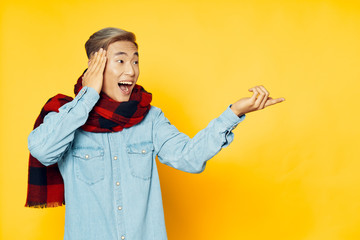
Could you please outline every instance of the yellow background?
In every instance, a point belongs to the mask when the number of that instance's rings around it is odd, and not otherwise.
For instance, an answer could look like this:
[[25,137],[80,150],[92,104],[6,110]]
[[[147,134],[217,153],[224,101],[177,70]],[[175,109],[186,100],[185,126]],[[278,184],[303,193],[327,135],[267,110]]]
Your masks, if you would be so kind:
[[139,82],[153,94],[153,104],[163,109],[166,115],[178,129],[192,136],[239,98],[250,96],[248,89],[253,86],[263,84],[274,97],[286,97],[286,102],[255,113],[250,113],[235,131],[235,141],[208,163],[205,172],[199,175],[184,173],[158,163],[161,181],[167,229],[169,239],[209,239],[344,240],[360,239],[360,164],[359,159],[360,117],[359,110],[360,4],[356,1],[307,0],[237,1],[220,0],[182,1],[145,1],[96,0],[36,1],[2,0],[0,4],[1,23],[0,66],[0,110],[1,114],[0,173],[1,239],[62,239],[64,224],[64,208],[42,210],[25,208],[28,162],[27,137],[40,110],[47,99],[57,93],[72,95],[74,82],[87,66],[84,43],[93,32],[108,26],[123,28],[136,33],[139,43],[141,72]]

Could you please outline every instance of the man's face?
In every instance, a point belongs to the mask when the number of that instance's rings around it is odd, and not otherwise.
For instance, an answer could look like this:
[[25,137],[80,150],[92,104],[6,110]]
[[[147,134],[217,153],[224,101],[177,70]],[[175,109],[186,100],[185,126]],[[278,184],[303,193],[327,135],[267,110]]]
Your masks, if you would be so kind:
[[108,49],[106,54],[107,60],[104,72],[104,77],[102,91],[114,100],[120,102],[129,100],[132,91],[138,78],[139,74],[139,69],[138,60],[139,62],[138,50],[134,43],[127,41],[118,41],[109,45]]

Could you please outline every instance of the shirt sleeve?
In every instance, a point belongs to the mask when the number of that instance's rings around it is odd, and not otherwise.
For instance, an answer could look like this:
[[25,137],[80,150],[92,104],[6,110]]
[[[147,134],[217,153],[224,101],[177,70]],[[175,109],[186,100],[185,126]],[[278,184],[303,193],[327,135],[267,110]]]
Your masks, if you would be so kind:
[[93,88],[87,87],[83,87],[81,90],[73,100],[59,108],[59,112],[51,112],[46,115],[42,124],[32,131],[28,137],[28,148],[32,156],[39,160],[43,165],[47,166],[55,163],[59,161],[74,139],[75,130],[82,126],[87,120],[89,113],[92,109],[100,97],[98,93]]
[[212,120],[208,125],[208,126],[196,134],[193,138],[189,138],[186,134],[179,132],[169,121],[164,115],[161,110],[154,124],[154,145],[160,162],[185,172],[198,173],[202,172],[205,168],[206,162],[220,151],[224,147],[228,146],[233,141],[234,135],[232,131],[239,123],[245,119],[245,114],[239,117],[231,111],[230,106],[217,118]]

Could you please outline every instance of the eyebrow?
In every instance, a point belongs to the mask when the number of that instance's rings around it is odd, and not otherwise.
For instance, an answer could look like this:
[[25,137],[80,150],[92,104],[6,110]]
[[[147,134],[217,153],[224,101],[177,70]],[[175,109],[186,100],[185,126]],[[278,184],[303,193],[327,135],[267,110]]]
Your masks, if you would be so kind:
[[[125,52],[118,52],[114,54],[114,56],[121,55],[129,55]],[[136,51],[133,55],[139,56],[139,53],[137,52]]]

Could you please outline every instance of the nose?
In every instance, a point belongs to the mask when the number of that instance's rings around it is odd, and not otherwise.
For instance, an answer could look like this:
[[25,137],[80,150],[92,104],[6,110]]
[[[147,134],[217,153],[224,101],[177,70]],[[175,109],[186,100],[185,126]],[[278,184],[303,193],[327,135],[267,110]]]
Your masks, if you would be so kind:
[[125,66],[125,74],[130,75],[128,76],[133,76],[135,75],[135,71],[134,66],[130,63],[132,62],[127,62],[127,64]]

